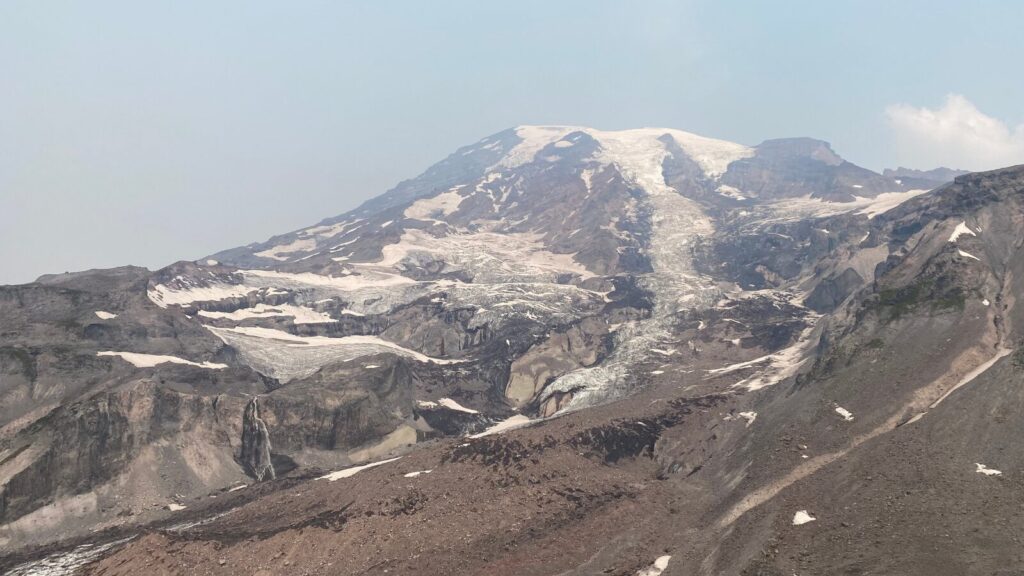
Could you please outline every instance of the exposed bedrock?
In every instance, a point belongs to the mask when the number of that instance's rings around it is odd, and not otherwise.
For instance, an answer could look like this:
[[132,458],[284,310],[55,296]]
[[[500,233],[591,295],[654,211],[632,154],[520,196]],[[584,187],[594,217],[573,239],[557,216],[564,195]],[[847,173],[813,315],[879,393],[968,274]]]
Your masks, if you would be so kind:
[[548,382],[573,370],[595,364],[606,351],[607,341],[605,337],[609,332],[607,323],[602,318],[589,318],[563,332],[551,334],[547,339],[533,346],[525,353],[512,362],[508,383],[505,389],[505,395],[510,403],[517,408],[525,405],[532,401]]
[[[11,432],[0,440],[0,547],[48,540],[78,533],[87,526],[149,520],[172,502],[184,503],[245,481],[247,476],[265,482],[302,465],[335,467],[374,456],[376,452],[356,450],[378,445],[384,437],[396,436],[390,447],[417,442],[418,432],[412,428],[414,388],[419,380],[406,363],[385,357],[368,375],[354,381],[352,371],[367,371],[363,366],[327,366],[311,377],[251,398],[221,394],[207,395],[177,390],[170,378],[162,384],[149,380],[130,381],[54,409],[21,428],[7,427]],[[23,363],[7,354],[3,369],[19,378],[25,378]],[[181,367],[162,372],[167,378],[179,370],[205,372],[193,367]]]
[[257,481],[272,480],[277,478],[271,458],[271,448],[270,437],[265,422],[260,418],[258,397],[253,397],[247,405],[243,417],[241,443],[240,459],[247,472],[253,476]]
[[233,483],[244,477],[231,456],[241,434],[243,402],[237,398],[182,393],[147,381],[133,381],[56,408],[11,436],[0,439],[0,545],[43,541],[76,533],[84,527],[108,522],[118,523],[149,518],[169,504],[171,493],[177,500],[191,498]]

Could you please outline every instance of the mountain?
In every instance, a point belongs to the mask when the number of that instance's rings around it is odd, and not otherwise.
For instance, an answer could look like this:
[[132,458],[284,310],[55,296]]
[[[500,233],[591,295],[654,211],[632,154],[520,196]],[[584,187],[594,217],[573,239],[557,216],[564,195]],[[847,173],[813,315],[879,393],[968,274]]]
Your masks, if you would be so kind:
[[956,177],[969,174],[968,171],[953,169],[942,167],[925,171],[900,167],[896,169],[887,169],[883,170],[883,175],[895,179],[906,180],[908,184],[913,183],[922,183],[926,185],[930,184],[935,186],[953,181]]
[[88,573],[549,574],[989,574],[1019,565],[1012,536],[1024,523],[1013,504],[1023,457],[1013,449],[1021,418],[1020,289],[1024,167],[964,175],[936,188],[854,166],[818,139],[775,139],[750,147],[669,129],[602,131],[584,127],[523,126],[482,139],[356,209],[303,229],[153,272],[133,267],[45,277],[29,285],[0,288],[0,487],[0,538],[9,566],[74,565],[97,559]]

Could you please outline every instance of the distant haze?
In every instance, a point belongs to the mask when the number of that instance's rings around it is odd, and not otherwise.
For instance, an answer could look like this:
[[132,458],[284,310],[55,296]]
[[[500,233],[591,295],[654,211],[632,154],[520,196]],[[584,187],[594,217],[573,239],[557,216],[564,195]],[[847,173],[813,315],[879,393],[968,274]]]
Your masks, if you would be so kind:
[[0,283],[27,282],[44,273],[132,264],[154,268],[258,240],[343,212],[483,136],[520,124],[574,124],[610,129],[661,125],[751,145],[776,137],[807,136],[828,140],[848,160],[876,170],[886,167],[986,169],[1024,161],[1024,76],[1016,72],[1024,56],[1018,28],[1024,17],[1024,3],[1006,0],[970,4],[939,1],[794,1],[785,3],[708,1],[324,2],[71,2],[8,0],[0,10]]

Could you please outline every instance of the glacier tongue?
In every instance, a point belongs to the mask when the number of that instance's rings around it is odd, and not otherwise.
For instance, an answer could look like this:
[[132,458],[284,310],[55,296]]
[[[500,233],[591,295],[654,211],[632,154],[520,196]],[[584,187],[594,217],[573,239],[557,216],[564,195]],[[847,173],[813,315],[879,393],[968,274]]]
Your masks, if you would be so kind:
[[641,278],[641,286],[654,293],[654,308],[649,318],[629,323],[617,332],[613,351],[601,365],[580,369],[559,377],[546,388],[540,399],[542,403],[556,393],[573,393],[572,399],[563,409],[573,410],[622,397],[633,389],[632,367],[647,358],[652,350],[670,339],[675,315],[682,310],[712,306],[722,294],[710,279],[700,276],[693,268],[692,248],[695,241],[714,232],[713,224],[696,203],[680,194],[665,182],[661,165],[668,153],[660,140],[631,138],[618,139],[609,149],[619,169],[628,181],[647,192],[643,201],[651,212],[652,229],[647,252],[653,271]]

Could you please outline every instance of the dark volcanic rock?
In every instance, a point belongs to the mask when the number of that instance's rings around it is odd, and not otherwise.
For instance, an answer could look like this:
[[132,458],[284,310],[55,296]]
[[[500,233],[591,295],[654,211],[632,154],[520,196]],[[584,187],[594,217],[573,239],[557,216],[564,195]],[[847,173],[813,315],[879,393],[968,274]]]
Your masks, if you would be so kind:
[[874,196],[880,193],[905,189],[891,178],[882,176],[846,161],[833,152],[828,143],[808,138],[793,138],[766,141],[758,146],[754,156],[734,162],[722,179],[723,183],[751,193],[761,199],[769,199],[807,196],[841,202],[853,200],[855,196]]
[[847,268],[840,274],[826,278],[816,285],[814,289],[805,301],[805,305],[818,312],[829,312],[833,310],[856,290],[864,284],[864,280],[853,268]]
[[953,169],[942,167],[929,170],[918,170],[901,167],[894,169],[883,169],[882,175],[894,179],[901,179],[905,185],[932,188],[953,181],[956,177],[968,174],[969,171]]
[[247,405],[243,416],[240,459],[245,468],[257,481],[272,480],[277,478],[271,458],[271,441],[266,425],[259,415],[258,397],[253,397]]

